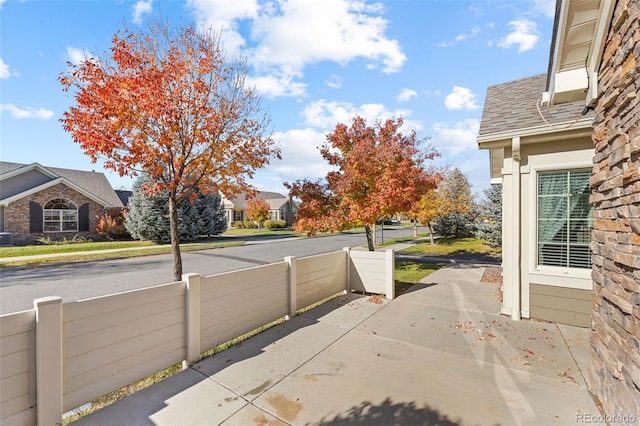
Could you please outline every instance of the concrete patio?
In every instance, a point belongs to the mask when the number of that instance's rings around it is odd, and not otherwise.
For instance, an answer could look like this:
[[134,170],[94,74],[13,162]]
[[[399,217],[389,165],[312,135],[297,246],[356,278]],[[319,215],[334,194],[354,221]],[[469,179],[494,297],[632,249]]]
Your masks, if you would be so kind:
[[589,364],[588,330],[532,320],[513,321],[499,314],[498,285],[479,282],[485,268],[471,265],[454,265],[436,272],[393,301],[373,299],[355,294],[345,295],[296,317],[237,346],[198,363],[174,376],[79,420],[74,425],[289,425],[355,424],[378,425],[530,425],[574,424],[581,419],[596,419],[600,414],[587,389],[584,377]]

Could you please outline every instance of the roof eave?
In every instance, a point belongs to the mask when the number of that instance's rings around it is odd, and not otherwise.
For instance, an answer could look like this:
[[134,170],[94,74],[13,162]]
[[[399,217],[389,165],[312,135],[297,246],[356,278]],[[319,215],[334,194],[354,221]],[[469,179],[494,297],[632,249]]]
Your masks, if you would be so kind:
[[615,1],[602,0],[598,2],[597,8],[592,10],[596,15],[596,22],[589,39],[586,44],[587,48],[587,53],[584,64],[569,66],[562,63],[566,50],[572,46],[566,46],[565,35],[571,25],[568,18],[575,15],[573,8],[578,7],[584,7],[585,3],[571,3],[565,0],[558,0],[556,4],[556,13],[550,55],[546,98],[551,106],[552,105],[580,100],[584,100],[586,106],[592,106],[598,98],[598,77],[597,73],[601,59],[607,33],[609,28],[615,5]]
[[0,205],[5,206],[13,202],[51,187],[60,183],[64,184],[79,193],[96,202],[104,207],[118,207],[116,206],[111,206],[105,201],[92,194],[70,181],[62,177],[57,178],[35,187],[31,188],[28,190],[4,199],[0,200]]
[[572,137],[590,136],[593,130],[592,125],[592,117],[587,118],[583,118],[573,122],[554,123],[552,126],[545,125],[511,130],[483,135],[478,136],[477,139],[479,149],[489,149],[510,146],[511,140],[515,137],[520,137],[523,144],[565,139]]

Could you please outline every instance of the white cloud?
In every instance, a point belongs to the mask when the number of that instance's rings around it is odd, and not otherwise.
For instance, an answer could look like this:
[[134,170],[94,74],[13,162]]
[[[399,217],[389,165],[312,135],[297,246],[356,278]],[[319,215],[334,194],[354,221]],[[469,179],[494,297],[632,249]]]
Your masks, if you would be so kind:
[[412,111],[408,110],[398,110],[390,111],[382,104],[364,104],[358,107],[348,102],[331,102],[324,100],[309,103],[305,108],[303,112],[304,117],[307,124],[315,127],[332,130],[340,123],[350,125],[352,120],[355,116],[359,116],[365,119],[368,125],[372,125],[378,120],[383,121],[392,118],[397,118],[402,117],[404,121],[403,130],[414,130],[418,131],[422,130],[422,125],[416,121],[407,119],[411,116]]
[[[381,63],[383,72],[389,73],[397,71],[402,67],[406,59],[397,40],[385,36],[387,21],[381,17],[385,7],[380,3],[368,4],[363,1],[339,0],[328,0],[312,2],[305,0],[279,0],[258,4],[257,0],[212,2],[205,0],[189,0],[188,4],[195,12],[196,17],[206,27],[220,32],[227,53],[246,55],[259,76],[278,75],[277,80],[290,81],[302,79],[304,67],[310,64],[325,61],[331,61],[344,64],[358,58],[367,60],[366,68],[372,68]],[[250,35],[246,39],[240,31],[240,25],[250,29]],[[275,90],[282,96],[292,96],[291,91]]]
[[0,10],[2,8],[2,4],[7,0],[0,0]]
[[418,93],[414,90],[405,88],[404,87],[398,95],[397,98],[398,103],[399,102],[406,102],[412,99],[413,98],[418,96]]
[[217,32],[221,32],[221,38],[224,44],[225,51],[231,54],[238,54],[245,45],[245,41],[243,37],[239,32],[239,21],[255,19],[258,15],[259,6],[257,0],[227,1],[193,0],[188,0],[187,5],[194,10],[197,19],[206,29],[212,29]]
[[480,33],[480,28],[476,26],[471,29],[469,33],[463,33],[456,36],[454,40],[457,42],[462,41],[466,39],[475,37],[476,36]]
[[138,24],[138,25],[142,23],[142,19],[144,15],[151,13],[152,7],[152,0],[138,0],[133,7],[133,23]]
[[0,79],[8,79],[10,76],[10,72],[9,67],[8,65],[4,63],[4,62],[1,57],[0,60]]
[[13,118],[18,119],[45,119],[44,120],[52,118],[54,114],[53,111],[42,108],[37,109],[31,108],[22,109],[12,104],[0,104],[0,112],[4,111],[8,111]]
[[342,87],[342,80],[341,76],[333,75],[330,79],[326,81],[326,85],[332,88],[336,89]]
[[79,65],[86,60],[90,60],[94,59],[93,55],[87,52],[83,49],[70,46],[67,49],[67,61],[74,65]]
[[306,85],[305,83],[293,81],[295,76],[289,75],[280,76],[273,74],[274,75],[252,76],[247,76],[245,82],[246,85],[250,87],[255,87],[256,90],[266,97],[271,98],[285,96],[304,96],[306,92]]
[[470,89],[458,86],[454,86],[452,93],[446,96],[445,101],[445,105],[447,109],[452,110],[473,110],[480,107],[475,103],[476,95],[472,93]]
[[537,25],[535,22],[525,19],[521,20],[510,21],[508,24],[514,30],[510,33],[498,43],[498,47],[508,48],[515,45],[518,46],[518,53],[522,53],[535,47],[540,37],[537,29]]
[[477,150],[477,143],[476,139],[479,131],[480,122],[476,119],[468,119],[461,122],[454,123],[453,125],[446,123],[435,123],[433,127],[433,135],[432,142],[439,151],[455,155],[467,150]]
[[458,42],[460,42],[467,39],[476,37],[481,31],[480,27],[476,26],[474,26],[470,31],[469,33],[462,33],[456,36],[453,41],[447,42],[441,42],[436,45],[439,47],[449,47]]
[[556,0],[533,0],[532,12],[535,14],[541,13],[548,18],[554,18],[555,14]]
[[321,156],[318,148],[326,142],[326,133],[307,128],[298,130],[296,129],[285,132],[278,132],[273,135],[273,139],[280,145],[282,160],[275,160],[268,166],[268,170],[279,175],[281,181],[292,181],[297,179],[306,178],[314,180],[325,176],[330,169],[330,167],[326,160]]

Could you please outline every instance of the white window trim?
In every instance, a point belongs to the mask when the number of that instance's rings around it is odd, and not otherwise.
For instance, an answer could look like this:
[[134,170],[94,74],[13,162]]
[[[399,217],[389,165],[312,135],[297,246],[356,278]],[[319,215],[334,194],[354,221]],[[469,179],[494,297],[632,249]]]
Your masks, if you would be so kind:
[[575,162],[573,163],[558,163],[535,166],[531,166],[530,193],[530,205],[535,213],[533,223],[530,228],[529,243],[529,272],[531,281],[537,284],[588,290],[592,290],[593,285],[591,278],[592,268],[577,268],[537,265],[538,221],[538,174],[542,172],[565,171],[569,171],[581,169],[593,169],[593,163],[585,162]]
[[[43,233],[59,233],[78,232],[79,226],[79,210],[76,203],[69,199],[65,198],[53,198],[45,203],[43,207],[43,227],[42,229]],[[57,222],[60,226],[60,230],[54,231],[47,231],[46,226],[48,222],[54,222],[46,220],[47,215],[47,211],[54,212],[58,212],[59,218]],[[63,199],[77,208],[73,210],[67,209],[47,209],[44,207],[52,201],[58,199]],[[69,229],[67,230],[63,229],[63,223],[65,223],[63,220],[63,212],[74,212],[76,217],[75,224],[75,229]],[[68,223],[72,221],[65,221]]]

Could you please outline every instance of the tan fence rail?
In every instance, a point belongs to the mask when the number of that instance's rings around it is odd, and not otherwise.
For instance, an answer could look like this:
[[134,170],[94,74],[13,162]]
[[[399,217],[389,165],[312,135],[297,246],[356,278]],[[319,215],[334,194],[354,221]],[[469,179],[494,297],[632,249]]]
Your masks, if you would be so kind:
[[283,317],[292,318],[297,310],[339,293],[358,290],[394,297],[394,251],[380,252],[352,251],[346,248],[342,251],[302,258],[288,257],[282,262],[225,273],[202,277],[197,274],[184,274],[183,281],[68,303],[55,296],[34,300],[34,309],[0,316],[0,423],[4,425],[61,424],[63,413],[177,363],[188,365],[199,360],[201,353],[245,333]]

